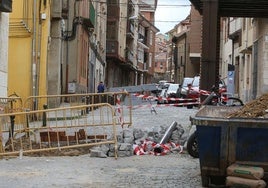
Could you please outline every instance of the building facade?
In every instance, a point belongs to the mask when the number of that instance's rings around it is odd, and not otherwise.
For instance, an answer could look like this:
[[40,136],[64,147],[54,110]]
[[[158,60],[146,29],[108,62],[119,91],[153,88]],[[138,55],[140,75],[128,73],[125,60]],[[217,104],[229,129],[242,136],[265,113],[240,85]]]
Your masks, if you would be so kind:
[[[107,31],[106,35],[107,39],[106,46],[106,63],[107,61],[106,76],[105,83],[107,87],[116,87],[120,86],[127,85],[133,80],[135,75],[133,71],[135,68],[135,63],[129,58],[130,61],[126,62],[125,56],[131,53],[131,46],[127,48],[126,43],[126,39],[127,39],[126,35],[128,30],[135,32],[136,28],[127,27],[127,23],[129,22],[129,17],[134,16],[128,14],[128,8],[134,15],[135,9],[135,1],[130,1],[124,0],[119,2],[118,0],[107,0]],[[132,24],[133,27],[136,26],[135,24]]]
[[95,9],[92,3],[86,0],[79,1],[71,0],[63,0],[61,1],[53,1],[52,9],[51,30],[51,39],[48,60],[48,94],[63,94],[86,93],[88,92],[89,81],[88,77],[89,71],[89,56],[91,44],[90,38],[94,30],[95,25]]
[[[139,24],[140,22],[139,28],[138,49],[139,56],[138,60],[140,73],[139,74],[140,80],[140,84],[152,83],[153,81],[154,72],[155,52],[155,37],[157,32],[158,34],[159,30],[154,26],[155,20],[155,13],[157,5],[157,0],[150,0],[152,1],[146,0],[148,1],[139,1],[139,7],[140,11]],[[139,61],[141,56],[144,56],[143,61]]]
[[157,35],[156,33],[155,44],[155,55],[154,74],[154,82],[157,83],[162,80],[170,80],[170,75],[168,75],[168,64],[167,62],[168,58],[167,47],[167,36],[163,34],[159,33]]
[[174,79],[176,83],[182,83],[184,77],[191,77],[188,75],[194,76],[194,74],[191,68],[192,64],[190,62],[188,58],[189,56],[189,47],[188,49],[189,43],[188,35],[190,28],[190,17],[188,16],[187,18],[176,25],[176,33],[173,35],[171,40],[173,49],[172,48],[173,53],[174,71]]
[[9,96],[8,95],[8,35],[9,29],[8,25],[9,17],[9,11],[7,10],[0,9],[0,42],[0,66],[0,96],[5,97]]
[[[262,18],[235,18],[231,17],[222,19],[222,51],[221,74],[229,85],[233,85],[233,87],[229,87],[229,92],[239,97],[244,101],[249,101],[258,97],[267,92],[268,92],[268,83],[266,73],[267,75],[267,69],[266,46],[267,40],[266,42],[267,23],[268,25],[267,19]],[[233,74],[232,78],[229,76]]]
[[201,59],[202,39],[202,17],[199,13],[194,7],[195,6],[191,6],[190,13],[190,28],[188,34],[189,48],[188,46],[189,52],[189,60],[188,58],[189,63],[187,67],[186,65],[186,75],[184,76],[188,77],[197,76],[195,75],[200,74],[201,64],[200,65]]
[[[30,96],[43,95],[47,94],[47,52],[50,35],[50,1],[21,0],[22,1],[13,1],[13,10],[9,18],[9,29],[8,52],[8,95],[15,94],[24,99]],[[36,102],[34,105],[38,105]]]
[[92,35],[90,37],[89,61],[88,82],[88,92],[91,93],[97,92],[97,86],[101,81],[104,82],[106,75],[106,64],[107,66],[106,59],[106,41],[107,19],[107,1],[105,0],[102,0],[98,1],[93,1],[92,3],[95,10],[95,11],[90,11],[91,16],[95,12],[95,22],[94,31]]
[[107,3],[107,27],[106,60],[107,64],[106,71],[106,78],[105,82],[108,87],[116,87],[132,85],[137,85],[151,82],[153,77],[154,47],[154,37],[158,30],[154,25],[154,14],[156,6],[155,1],[151,2],[135,0],[125,0],[121,1],[115,0],[109,0]]

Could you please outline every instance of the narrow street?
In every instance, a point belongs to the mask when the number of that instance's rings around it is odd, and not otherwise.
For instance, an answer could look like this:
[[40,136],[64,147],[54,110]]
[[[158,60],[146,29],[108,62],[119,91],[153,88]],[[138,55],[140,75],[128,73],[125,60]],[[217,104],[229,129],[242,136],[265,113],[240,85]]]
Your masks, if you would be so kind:
[[[127,187],[175,187],[196,188],[201,187],[201,179],[198,159],[194,159],[185,152],[178,154],[168,154],[163,156],[145,155],[140,156],[134,155],[130,157],[119,157],[117,160],[112,157],[104,158],[90,157],[90,155],[85,155],[70,157],[28,157],[4,159],[0,160],[0,167],[2,170],[0,173],[0,188],[15,187],[31,187],[35,188],[52,187],[60,187],[73,188],[77,187],[108,188],[118,187],[122,188]],[[133,110],[133,127],[145,130],[156,129],[162,126],[169,126],[174,120],[183,126],[187,135],[187,130],[190,124],[189,117],[195,114],[198,109],[188,109],[184,107],[165,106],[165,107],[155,107],[157,114],[151,113],[150,108],[144,107]]]

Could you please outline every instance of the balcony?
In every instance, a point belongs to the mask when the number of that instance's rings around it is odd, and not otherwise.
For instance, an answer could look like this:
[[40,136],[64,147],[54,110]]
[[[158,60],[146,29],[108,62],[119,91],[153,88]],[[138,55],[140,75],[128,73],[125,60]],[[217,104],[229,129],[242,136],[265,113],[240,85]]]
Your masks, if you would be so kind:
[[241,18],[233,18],[235,19],[231,19],[229,25],[229,35],[232,35],[236,33],[241,31],[242,26],[241,22]]
[[135,28],[133,23],[129,21],[128,24],[127,33],[127,37],[132,38],[130,39],[134,39],[134,34]]
[[147,39],[145,36],[139,33],[138,35],[139,41],[146,45]]
[[118,41],[107,40],[106,47],[106,53],[107,57],[117,57],[118,55]]
[[135,60],[134,55],[134,54],[131,50],[127,49],[126,50],[126,54],[125,54],[127,61],[132,63],[133,64]]
[[8,12],[8,13],[12,12],[12,0],[0,0],[0,12]]
[[239,43],[239,47],[241,44],[241,35],[242,29],[241,22],[241,18],[234,18],[236,19],[231,19],[229,23],[229,35],[228,37],[234,41]]

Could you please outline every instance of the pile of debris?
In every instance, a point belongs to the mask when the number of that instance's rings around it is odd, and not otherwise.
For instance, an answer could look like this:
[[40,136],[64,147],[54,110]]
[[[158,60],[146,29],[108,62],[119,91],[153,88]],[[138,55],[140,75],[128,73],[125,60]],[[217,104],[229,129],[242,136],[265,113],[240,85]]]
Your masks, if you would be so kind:
[[[148,154],[159,155],[163,155],[167,154],[171,152],[182,152],[183,148],[182,145],[186,142],[187,136],[185,136],[183,127],[179,124],[177,122],[173,122],[169,127],[154,127],[150,130],[143,130],[130,127],[123,129],[117,136],[117,140],[118,144],[117,153],[119,157],[126,157],[134,155],[144,155]],[[99,157],[103,158],[115,156],[115,144],[103,144],[99,146],[91,146],[78,148],[74,148],[55,150],[50,150],[37,152],[23,153],[23,155],[28,156],[40,157],[41,156],[76,156],[90,153],[90,157]],[[7,141],[5,149],[8,151],[12,151],[14,149],[19,148],[23,145],[24,148],[36,149],[40,148],[40,144],[33,141],[29,144],[29,139],[24,136],[17,139],[12,140],[13,145],[13,149],[10,144],[11,140]],[[45,145],[42,145],[42,148],[45,148]]]
[[234,117],[251,118],[268,118],[268,93],[266,94],[265,94],[256,99],[251,101],[243,106],[240,110],[233,113],[228,115],[230,116],[227,117]]
[[[134,155],[165,155],[169,153],[175,153],[173,152],[181,153],[183,150],[183,145],[186,141],[187,137],[184,133],[185,132],[182,126],[176,122],[174,122],[168,127],[160,127],[159,129],[155,128],[149,131],[145,131],[138,129],[124,128],[122,134],[118,135],[118,157],[126,157]],[[114,157],[114,146],[112,145],[107,146],[101,145],[103,146],[93,147],[90,151],[90,155],[93,157],[107,157],[105,156]]]

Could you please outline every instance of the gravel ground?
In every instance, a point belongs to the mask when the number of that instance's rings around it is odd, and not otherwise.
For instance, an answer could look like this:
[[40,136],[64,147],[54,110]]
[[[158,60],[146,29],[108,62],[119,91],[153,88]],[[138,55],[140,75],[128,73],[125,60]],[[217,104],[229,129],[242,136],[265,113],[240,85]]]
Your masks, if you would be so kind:
[[[2,159],[0,161],[0,188],[18,187],[37,188],[59,187],[74,188],[78,187],[101,188],[116,188],[135,187],[139,188],[164,187],[197,188],[201,187],[201,181],[199,164],[199,160],[191,158],[186,151],[180,154],[170,154],[163,156],[144,155],[140,156],[123,157],[116,159],[111,157],[105,158],[94,158],[89,155],[84,155],[72,157],[29,157]],[[157,114],[151,113],[150,108],[138,108],[133,111],[133,128],[150,129],[158,128],[160,126],[169,126],[175,121],[183,126],[187,132],[190,124],[189,117],[196,113],[197,109],[187,109],[185,107],[164,106],[166,107],[155,107]]]

